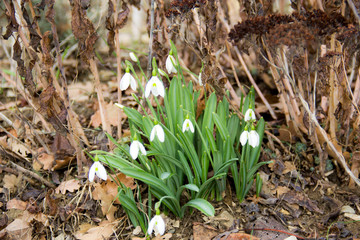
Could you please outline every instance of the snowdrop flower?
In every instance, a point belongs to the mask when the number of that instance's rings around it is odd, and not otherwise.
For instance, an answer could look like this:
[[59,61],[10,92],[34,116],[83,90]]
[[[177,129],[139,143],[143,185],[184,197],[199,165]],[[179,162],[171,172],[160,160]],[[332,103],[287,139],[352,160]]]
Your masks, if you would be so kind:
[[150,136],[150,141],[153,141],[155,137],[155,135],[156,135],[160,142],[164,142],[165,135],[164,132],[163,128],[160,126],[162,125],[156,124],[152,129]]
[[200,87],[201,86],[203,86],[202,79],[202,70],[199,74],[198,79]]
[[154,230],[156,235],[157,232],[158,233],[161,235],[164,235],[165,231],[165,223],[163,219],[160,215],[155,215],[150,221],[147,232],[150,236]]
[[121,104],[117,103],[113,104],[121,109],[124,109],[125,106]]
[[128,68],[127,67],[126,72],[123,76],[120,81],[120,90],[124,91],[125,90],[130,86],[135,92],[137,87],[137,86],[135,78],[131,75]]
[[93,182],[95,175],[95,174],[100,178],[106,181],[107,179],[107,175],[106,171],[104,167],[99,161],[95,161],[91,167],[90,168],[88,176],[90,182]]
[[246,111],[244,120],[247,122],[252,120],[256,120],[255,112],[250,108]]
[[159,79],[158,77],[153,75],[146,85],[145,90],[145,96],[146,98],[149,97],[151,91],[155,97],[160,96],[164,97],[165,93],[165,89],[163,84]]
[[129,55],[132,61],[137,62],[138,60],[138,59],[134,52],[130,52]]
[[131,144],[130,147],[130,153],[131,157],[135,160],[138,157],[139,151],[144,155],[146,155],[147,154],[145,149],[142,143],[135,139]]
[[194,127],[191,121],[187,118],[188,119],[185,119],[184,123],[183,121],[182,132],[184,132],[190,130],[193,134],[194,132]]
[[166,60],[166,67],[167,71],[169,74],[174,73],[176,74],[177,73],[176,64],[175,66],[176,61],[172,54],[172,52],[171,50]]
[[242,133],[240,137],[240,140],[242,147],[243,145],[244,147],[248,140],[250,145],[251,146],[254,148],[258,146],[259,144],[260,139],[258,134],[255,130],[247,131],[247,128],[245,128],[245,129]]
[[169,75],[165,74],[167,73],[165,72],[161,69],[158,68],[158,73],[159,71],[160,75],[165,77]]

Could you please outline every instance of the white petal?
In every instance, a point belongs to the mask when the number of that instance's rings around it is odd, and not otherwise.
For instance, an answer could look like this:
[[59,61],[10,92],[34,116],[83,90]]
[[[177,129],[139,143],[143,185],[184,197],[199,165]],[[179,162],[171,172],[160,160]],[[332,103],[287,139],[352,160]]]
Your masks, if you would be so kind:
[[130,76],[130,85],[132,89],[132,90],[136,91],[137,85],[135,78],[131,75]]
[[137,62],[137,58],[135,54],[136,53],[130,52],[129,55],[132,61]]
[[130,77],[131,77],[130,73],[125,73],[120,81],[120,90],[124,91],[125,90],[129,87],[130,81]]
[[202,72],[200,72],[199,75],[198,79],[199,81],[199,85],[202,86],[203,86],[202,79]]
[[175,67],[176,62],[175,58],[171,55],[168,55],[167,59],[166,60],[166,68],[169,74],[174,73],[176,74],[177,72],[176,65]]
[[242,146],[244,146],[246,143],[248,139],[249,132],[247,131],[243,131],[240,137],[240,141]]
[[97,162],[94,162],[91,167],[89,171],[88,177],[90,182],[93,182],[95,174],[95,170],[96,166],[95,163]]
[[156,220],[154,217],[150,220],[148,227],[147,233],[150,235],[152,234]]
[[153,141],[155,136],[156,130],[155,128],[157,125],[153,127],[151,131],[150,137],[150,141]]
[[158,70],[161,76],[167,76],[167,75],[163,70],[158,68]]
[[107,179],[107,173],[105,168],[100,162],[96,162],[94,163],[98,163],[96,167],[97,167],[96,175],[100,178],[106,181]]
[[160,215],[155,215],[151,220],[149,224],[147,233],[148,233],[150,236],[154,229],[161,235],[163,235],[165,232],[165,223],[163,219]]
[[158,78],[157,76],[154,76],[152,77],[153,83],[151,87],[153,95],[156,97],[160,94],[159,91],[159,86],[163,84],[162,83]]
[[160,96],[164,98],[165,94],[165,89],[163,84],[160,80],[159,82],[158,89],[157,89]]
[[145,96],[146,98],[149,97],[151,90],[153,82],[153,78],[151,78],[147,83],[145,89]]
[[159,124],[154,127],[155,129],[156,127],[156,134],[160,142],[164,142],[165,138],[165,134],[163,129]]
[[249,134],[249,144],[254,148],[258,146],[259,144],[259,137],[258,133],[254,130],[251,130]]
[[187,120],[189,119],[187,119],[183,122],[182,131],[183,132],[185,132],[187,129]]
[[138,144],[140,151],[143,155],[146,155],[147,153],[145,149],[145,148],[142,143],[138,142]]
[[189,119],[189,124],[190,130],[193,134],[194,132],[194,127],[191,121]]
[[140,143],[136,140],[132,142],[130,146],[130,153],[131,157],[135,160],[138,156],[139,151],[139,147],[138,143]]
[[245,119],[244,119],[245,121],[256,120],[256,117],[254,111],[252,109],[248,109],[245,114]]

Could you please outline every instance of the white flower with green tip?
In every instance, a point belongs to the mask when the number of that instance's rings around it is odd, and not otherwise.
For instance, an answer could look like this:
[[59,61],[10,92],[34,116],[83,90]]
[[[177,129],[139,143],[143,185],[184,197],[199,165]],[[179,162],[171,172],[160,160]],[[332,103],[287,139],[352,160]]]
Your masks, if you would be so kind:
[[107,179],[107,173],[104,166],[98,161],[95,161],[91,167],[90,168],[88,176],[90,182],[93,182],[95,175],[96,175],[100,178],[106,181]]
[[152,76],[151,78],[146,85],[145,90],[145,97],[148,98],[150,94],[150,91],[156,97],[160,95],[160,96],[164,97],[165,95],[165,89],[163,83],[161,82],[157,76]]
[[188,131],[190,130],[193,134],[194,132],[194,127],[191,121],[189,121],[191,120],[187,118],[183,123],[182,130],[182,132]]
[[147,232],[150,236],[154,230],[155,232],[155,236],[157,233],[164,236],[165,231],[165,227],[166,227],[165,223],[163,219],[160,215],[155,215],[150,221],[148,227],[148,228]]
[[138,60],[138,59],[134,52],[130,52],[129,55],[132,61],[137,62]]
[[250,108],[246,111],[244,119],[246,122],[253,120],[256,120],[255,112]]
[[145,148],[142,143],[137,140],[134,140],[130,145],[130,153],[131,157],[135,160],[138,156],[139,155],[139,151],[144,155],[146,155],[147,154]]
[[120,90],[122,91],[126,90],[130,86],[132,90],[136,91],[137,85],[135,78],[131,75],[128,68],[127,67],[126,72],[123,76],[120,81]]
[[259,146],[259,144],[260,138],[258,133],[253,129],[249,132],[247,129],[247,127],[245,127],[245,129],[240,136],[240,141],[242,146],[245,146],[248,141],[249,141],[250,146],[252,146],[254,148],[258,146]]
[[176,74],[177,73],[176,64],[175,66],[176,61],[172,54],[170,53],[167,58],[166,61],[166,68],[168,73],[170,74],[172,73]]
[[157,137],[158,138],[160,142],[164,142],[165,138],[165,134],[163,128],[160,126],[162,125],[156,124],[152,129],[150,136],[150,141],[153,141],[156,135]]

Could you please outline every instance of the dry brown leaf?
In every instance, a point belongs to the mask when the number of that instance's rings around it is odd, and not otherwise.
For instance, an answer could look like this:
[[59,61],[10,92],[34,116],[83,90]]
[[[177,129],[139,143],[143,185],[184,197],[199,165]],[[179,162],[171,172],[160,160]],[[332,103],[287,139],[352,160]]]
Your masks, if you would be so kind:
[[151,239],[154,240],[167,240],[172,238],[172,233],[166,233],[166,234],[161,236],[159,235],[158,235]]
[[277,198],[281,197],[281,195],[282,195],[290,191],[291,190],[287,187],[283,186],[277,186],[276,189],[275,188]]
[[[95,188],[93,192],[92,191],[93,199],[96,200],[100,200],[101,202],[101,206],[102,212],[107,218],[112,223],[115,219],[114,214],[117,209],[113,204],[113,202],[115,202],[119,203],[119,201],[117,197],[116,199],[117,191],[117,186],[114,182],[107,181],[107,182],[100,184],[98,183],[94,184]],[[116,191],[113,190],[116,189]]]
[[30,227],[28,222],[18,218],[19,219],[16,219],[12,222],[5,228],[6,232],[10,235],[11,239],[18,239],[27,240],[31,240],[32,229]]
[[8,147],[14,152],[19,154],[23,157],[26,158],[31,152],[31,151],[25,144],[25,143],[20,144],[20,143],[12,138],[8,138]]
[[[121,114],[121,118],[124,119],[128,118],[127,117],[125,113],[118,107],[116,106],[111,102],[105,105],[105,112],[107,113],[109,125],[110,124],[114,126],[117,126],[119,119],[119,114]],[[101,118],[100,109],[98,109],[95,113],[95,114],[91,116],[91,126],[93,126],[95,128],[99,127],[102,122],[101,123]]]
[[6,207],[7,205],[7,209],[12,209],[25,210],[27,206],[27,202],[26,202],[16,199],[12,198],[14,199],[12,199],[8,201]]
[[[113,175],[112,176],[116,181],[120,181],[122,183],[127,187],[128,187],[133,190],[135,189],[137,185],[136,184],[133,178],[129,177],[122,173],[117,173],[119,174]],[[112,179],[107,180],[110,181],[112,181]],[[117,191],[117,188],[116,189]]]
[[194,240],[211,239],[219,234],[218,230],[210,226],[202,224],[203,223],[194,222],[193,225],[193,234]]
[[70,179],[72,180],[65,181],[60,184],[55,190],[55,191],[58,195],[60,192],[65,195],[66,191],[73,192],[76,190],[78,190],[80,187],[79,180],[74,179]]
[[84,232],[85,227],[79,231],[75,233],[75,237],[80,240],[101,240],[109,238],[115,231],[116,224],[108,221],[104,221],[99,224],[99,226],[94,226],[90,228],[87,228],[90,226],[86,225],[87,230]]
[[[359,177],[360,165],[360,152],[354,152],[353,156],[351,160],[352,160],[351,170],[355,176],[356,177],[358,178]],[[355,183],[353,179],[351,178],[350,177],[349,186],[351,187],[355,187]]]
[[231,233],[229,236],[221,238],[221,240],[226,240],[224,239],[229,240],[260,240],[260,238],[255,237],[255,236],[244,233]]
[[89,96],[93,91],[94,87],[92,81],[86,81],[85,83],[81,82],[76,82],[69,85],[68,84],[68,88],[69,96],[70,100],[78,102],[82,102],[87,101],[89,100]]
[[285,174],[289,172],[291,172],[297,169],[296,168],[296,167],[293,162],[289,161],[286,161],[284,162],[285,168],[282,173]]
[[22,178],[21,173],[17,178],[15,174],[11,174],[9,175],[5,175],[3,179],[4,184],[3,186],[8,189],[12,192],[16,190],[17,186],[19,186],[20,183]]
[[42,153],[38,156],[38,160],[42,165],[43,163],[43,169],[46,170],[50,170],[52,167],[54,163],[54,155],[51,155],[46,153]]

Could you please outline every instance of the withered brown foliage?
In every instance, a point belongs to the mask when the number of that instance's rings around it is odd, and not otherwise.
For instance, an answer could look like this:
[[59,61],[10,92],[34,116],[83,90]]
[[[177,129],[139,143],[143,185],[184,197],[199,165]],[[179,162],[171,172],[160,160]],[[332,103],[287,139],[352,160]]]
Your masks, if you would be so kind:
[[112,0],[108,0],[108,12],[105,23],[106,29],[109,30],[108,36],[107,38],[107,42],[109,45],[109,56],[113,51],[114,53],[115,45],[115,31],[116,29],[120,29],[124,27],[128,19],[128,14],[129,16],[130,10],[125,3],[123,9],[123,10],[118,13],[117,18],[115,23],[115,21],[113,15],[115,12],[114,6]]
[[291,15],[278,15],[260,16],[246,20],[234,26],[234,28],[229,32],[229,37],[233,42],[237,42],[245,38],[250,35],[267,35],[272,38],[272,40],[278,39],[276,45],[282,44],[290,46],[291,45],[298,45],[303,43],[299,41],[299,38],[308,41],[316,38],[318,39],[330,35],[335,32],[342,32],[348,30],[349,26],[349,22],[342,15],[335,13],[330,15],[320,10],[315,10],[311,12],[300,13],[296,12]]
[[166,17],[171,17],[180,15],[185,14],[194,8],[204,6],[202,5],[206,4],[207,0],[175,0],[171,2],[170,7],[166,13]]
[[71,23],[74,36],[79,40],[79,53],[82,60],[87,64],[90,59],[94,57],[94,51],[93,51],[95,43],[98,38],[97,34],[93,25],[91,21],[87,17],[86,11],[88,6],[83,4],[83,2],[79,0],[73,0],[71,4],[72,6],[72,18]]

